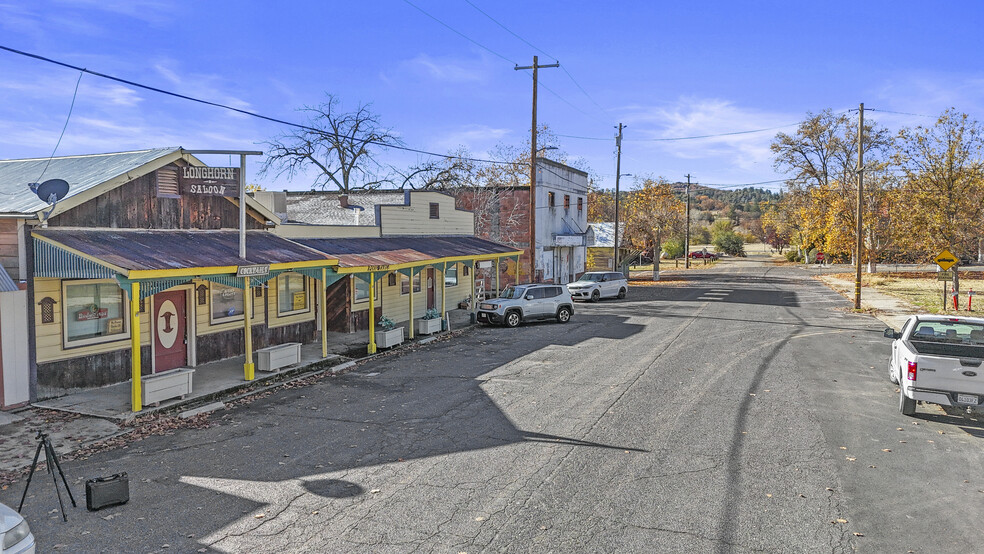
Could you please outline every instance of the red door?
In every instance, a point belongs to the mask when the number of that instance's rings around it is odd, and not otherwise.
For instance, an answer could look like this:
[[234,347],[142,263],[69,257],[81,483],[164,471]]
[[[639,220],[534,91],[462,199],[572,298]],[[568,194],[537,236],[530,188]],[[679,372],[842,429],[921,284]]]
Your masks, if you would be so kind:
[[186,299],[184,290],[158,293],[154,297],[154,319],[153,329],[155,356],[154,373],[185,366],[187,362],[186,325]]
[[427,304],[427,309],[436,309],[435,281],[435,268],[428,268],[426,276]]

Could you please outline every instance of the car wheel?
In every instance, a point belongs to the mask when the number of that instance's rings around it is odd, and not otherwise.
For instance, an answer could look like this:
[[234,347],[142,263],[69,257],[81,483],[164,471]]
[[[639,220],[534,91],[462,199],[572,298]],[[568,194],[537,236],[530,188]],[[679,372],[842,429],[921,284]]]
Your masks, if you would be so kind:
[[895,375],[894,368],[893,369],[891,362],[889,365],[889,379],[891,383],[895,384],[899,384],[899,382]]
[[571,308],[564,306],[558,310],[557,317],[558,322],[562,323],[566,323],[570,320],[571,314]]
[[504,319],[504,323],[506,327],[514,328],[518,326],[521,322],[521,318],[519,313],[515,311],[511,311],[506,314]]
[[625,288],[621,288],[619,291],[617,298],[622,299],[626,298],[626,296],[627,292]]
[[596,289],[592,292],[591,296],[591,300],[592,302],[596,302],[600,301],[601,298],[600,291]]
[[909,398],[904,394],[903,388],[900,384],[900,395],[899,410],[902,415],[911,416],[915,414],[916,408],[916,400]]

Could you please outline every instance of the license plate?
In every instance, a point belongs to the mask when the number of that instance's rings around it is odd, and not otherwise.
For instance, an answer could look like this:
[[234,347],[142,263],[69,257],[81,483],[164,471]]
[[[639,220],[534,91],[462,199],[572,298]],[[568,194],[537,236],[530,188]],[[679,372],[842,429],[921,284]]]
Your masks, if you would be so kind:
[[978,396],[974,395],[962,394],[957,394],[957,402],[967,404],[974,404],[974,405],[978,404]]

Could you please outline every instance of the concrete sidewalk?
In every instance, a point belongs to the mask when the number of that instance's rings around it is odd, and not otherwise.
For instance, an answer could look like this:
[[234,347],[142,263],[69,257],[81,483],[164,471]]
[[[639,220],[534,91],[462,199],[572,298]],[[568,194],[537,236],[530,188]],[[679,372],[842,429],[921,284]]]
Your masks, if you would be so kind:
[[[130,400],[131,384],[126,382],[99,388],[84,390],[34,403],[31,408],[13,413],[0,412],[0,487],[12,480],[12,476],[2,474],[30,466],[36,444],[35,436],[38,429],[49,433],[54,447],[61,457],[85,446],[135,429],[129,424],[136,416],[143,417],[156,412],[190,410],[185,414],[224,407],[224,402],[321,372],[345,369],[353,359],[367,358],[368,331],[353,333],[328,333],[329,357],[321,358],[321,342],[301,345],[301,363],[271,373],[257,372],[253,381],[246,382],[244,374],[245,355],[200,365],[195,368],[192,393],[185,398],[163,401],[157,406],[146,406],[137,415],[131,412]],[[449,311],[449,330],[458,330],[472,326],[471,312],[457,309]],[[396,347],[428,341],[443,334],[419,336]]]
[[[871,314],[891,328],[900,329],[907,318],[918,311],[917,309],[905,301],[890,295],[879,292],[870,288],[863,288],[861,294],[861,308],[871,310]],[[817,275],[818,279],[832,289],[853,301],[855,288],[855,281],[837,278],[830,275]]]

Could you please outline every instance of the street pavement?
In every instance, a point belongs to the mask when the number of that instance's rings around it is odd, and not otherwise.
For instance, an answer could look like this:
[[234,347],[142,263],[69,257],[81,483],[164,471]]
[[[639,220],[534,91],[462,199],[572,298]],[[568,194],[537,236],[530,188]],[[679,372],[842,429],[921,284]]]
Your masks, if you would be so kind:
[[[178,429],[63,464],[78,498],[85,478],[127,471],[131,482],[131,503],[93,513],[70,508],[68,524],[61,522],[51,478],[42,474],[32,483],[25,511],[43,551],[88,552],[515,552],[538,551],[579,552],[926,552],[979,550],[978,525],[984,515],[984,480],[978,471],[984,448],[984,425],[976,418],[921,405],[916,419],[898,415],[896,388],[886,380],[890,343],[880,335],[885,325],[869,315],[851,313],[851,304],[798,267],[777,267],[760,257],[727,260],[656,283],[633,283],[628,299],[578,305],[571,323],[536,322],[513,329],[485,327],[362,362],[347,373],[315,378],[209,414],[207,428]],[[0,493],[0,501],[17,506],[23,481]]]

